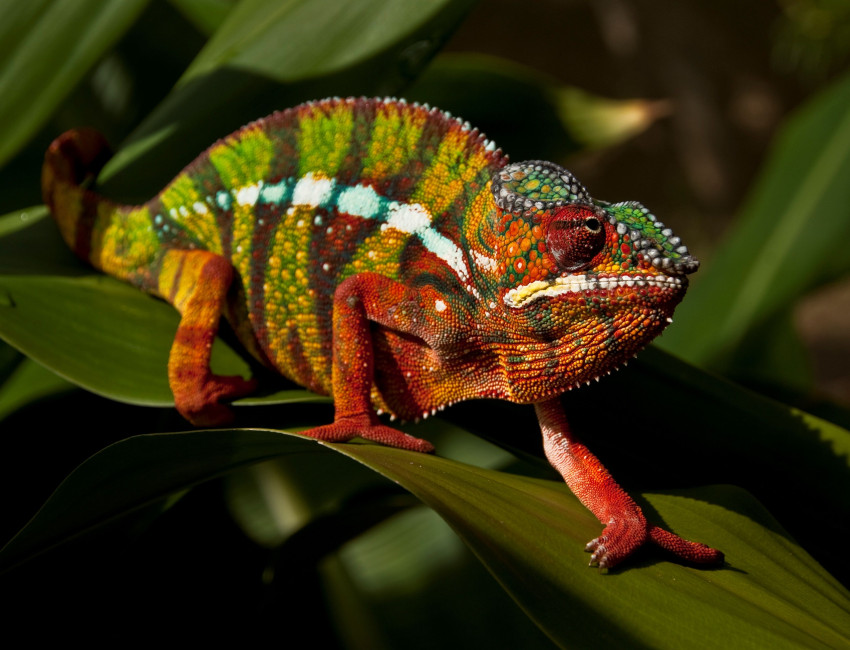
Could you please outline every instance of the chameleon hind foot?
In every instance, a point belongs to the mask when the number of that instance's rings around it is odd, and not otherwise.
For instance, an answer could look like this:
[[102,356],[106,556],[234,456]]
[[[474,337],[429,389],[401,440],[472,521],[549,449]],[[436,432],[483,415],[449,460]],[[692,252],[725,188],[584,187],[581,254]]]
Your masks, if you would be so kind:
[[420,452],[429,453],[434,450],[433,445],[428,441],[411,436],[403,432],[388,426],[372,423],[368,417],[346,417],[337,419],[333,424],[317,427],[303,432],[303,434],[317,439],[329,442],[347,442],[356,436],[388,446]]
[[222,376],[207,373],[203,377],[193,377],[191,381],[174,385],[175,406],[182,416],[194,425],[205,427],[227,425],[233,421],[234,414],[231,408],[221,402],[243,397],[254,392],[257,386],[257,380],[246,380],[239,376]]
[[161,257],[156,293],[173,304],[182,315],[170,353],[168,368],[169,381],[178,411],[195,426],[218,426],[228,424],[234,417],[230,408],[220,402],[245,396],[256,389],[256,381],[236,376],[221,376],[213,374],[210,368],[211,351],[234,276],[234,270],[229,261],[223,257],[206,251],[169,249]]

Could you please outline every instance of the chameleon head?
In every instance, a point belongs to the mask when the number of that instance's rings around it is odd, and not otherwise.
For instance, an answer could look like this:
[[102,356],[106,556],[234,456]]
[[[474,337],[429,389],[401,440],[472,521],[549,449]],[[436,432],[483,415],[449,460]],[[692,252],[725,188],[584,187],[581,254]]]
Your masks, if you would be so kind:
[[512,358],[525,358],[527,368],[514,370],[528,378],[528,369],[557,348],[559,357],[569,365],[558,370],[559,383],[567,387],[590,380],[622,364],[665,328],[687,287],[686,275],[698,269],[699,264],[676,235],[641,205],[633,202],[612,204],[594,200],[570,172],[550,162],[528,161],[508,165],[493,177],[491,187],[496,204],[492,247],[496,255],[496,291],[504,314],[527,341],[526,349]]

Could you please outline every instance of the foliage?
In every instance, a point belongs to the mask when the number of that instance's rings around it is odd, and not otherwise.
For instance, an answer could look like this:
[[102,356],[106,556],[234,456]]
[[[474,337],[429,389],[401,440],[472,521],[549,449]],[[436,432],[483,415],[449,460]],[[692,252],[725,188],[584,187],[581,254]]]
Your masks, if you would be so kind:
[[[494,58],[443,56],[414,81],[473,4],[465,0],[431,2],[300,0],[181,0],[147,3],[67,3],[43,1],[30,11],[21,2],[0,5],[3,76],[2,160],[10,161],[0,177],[6,216],[0,218],[0,373],[0,423],[6,444],[7,545],[0,554],[6,591],[16,595],[10,623],[61,622],[62,634],[155,638],[173,627],[196,640],[234,635],[240,642],[288,638],[301,627],[315,643],[363,647],[538,647],[841,646],[850,642],[850,597],[840,581],[850,578],[850,563],[838,544],[848,525],[850,431],[770,400],[652,349],[607,381],[564,397],[577,432],[604,431],[589,442],[652,515],[684,535],[723,548],[729,564],[714,571],[675,565],[650,552],[610,576],[586,569],[581,547],[600,527],[543,462],[531,409],[501,404],[463,404],[409,430],[436,442],[436,457],[366,444],[326,445],[297,435],[298,430],[330,419],[328,401],[268,376],[263,395],[240,401],[238,430],[188,431],[172,410],[164,368],[178,317],[170,307],[83,266],[64,248],[43,208],[17,208],[37,201],[38,156],[52,137],[92,106],[101,129],[126,139],[105,174],[104,191],[131,201],[154,192],[212,140],[273,109],[325,95],[401,93],[457,111],[518,156],[561,158],[571,152],[615,145],[649,125],[665,109],[655,102],[606,100]],[[686,300],[668,346],[701,363],[746,353],[751,335],[813,285],[847,271],[834,261],[847,223],[844,176],[847,160],[848,80],[844,78],[788,122],[738,227],[704,280]],[[225,374],[259,372],[225,336],[215,346],[214,367]],[[143,56],[167,23],[180,34],[153,72]],[[766,228],[779,243],[757,249]],[[489,98],[497,91],[503,100],[496,112]],[[794,283],[778,279],[792,265]],[[541,123],[550,137],[538,146]],[[97,596],[80,599],[82,584]],[[44,625],[29,634],[49,635]]]

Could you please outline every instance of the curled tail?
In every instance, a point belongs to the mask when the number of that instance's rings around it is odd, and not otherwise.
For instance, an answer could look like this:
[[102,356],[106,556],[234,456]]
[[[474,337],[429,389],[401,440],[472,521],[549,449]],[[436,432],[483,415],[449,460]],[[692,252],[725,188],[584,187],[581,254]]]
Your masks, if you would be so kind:
[[160,247],[146,206],[129,206],[117,204],[88,189],[106,162],[111,158],[112,152],[104,137],[94,129],[80,129],[66,132],[53,141],[46,153],[42,173],[42,189],[43,199],[53,216],[66,243],[81,258],[111,275],[142,285],[149,280],[147,272]]
[[111,156],[112,152],[104,137],[94,129],[81,129],[66,132],[53,141],[46,153],[42,173],[42,191],[43,199],[58,225],[63,238],[70,248],[82,258],[91,262],[91,237],[98,215],[103,213],[102,204],[112,205],[86,188],[94,179]]

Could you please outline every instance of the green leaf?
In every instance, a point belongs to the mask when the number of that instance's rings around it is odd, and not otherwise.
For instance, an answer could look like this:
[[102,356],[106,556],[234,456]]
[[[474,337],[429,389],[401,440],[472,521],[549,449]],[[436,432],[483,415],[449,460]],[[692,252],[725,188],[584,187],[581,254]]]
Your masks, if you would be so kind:
[[730,561],[728,568],[700,570],[646,558],[643,565],[605,576],[584,566],[583,542],[599,533],[599,525],[562,483],[522,477],[469,466],[452,460],[368,444],[324,444],[282,432],[253,430],[216,430],[134,437],[110,446],[82,465],[63,483],[28,526],[0,554],[4,566],[10,566],[188,486],[239,466],[279,455],[302,455],[330,449],[355,459],[410,490],[445,518],[525,611],[558,645],[574,647],[596,647],[640,643],[658,647],[679,648],[697,638],[710,638],[714,644],[768,647],[820,646],[836,648],[850,641],[850,595],[789,538],[762,508],[746,494],[733,488],[707,488],[684,493],[646,496],[650,504],[676,532],[722,547]]
[[754,328],[767,323],[795,300],[820,282],[850,270],[846,246],[850,231],[850,187],[846,180],[850,175],[850,75],[846,75],[796,113],[783,128],[775,143],[773,152],[733,231],[694,285],[688,297],[677,310],[676,325],[658,342],[661,346],[696,364],[722,369],[735,349]]
[[408,99],[429,103],[468,121],[494,141],[515,160],[534,159],[561,161],[578,150],[612,146],[638,134],[667,112],[666,102],[637,99],[617,100],[597,96],[575,87],[564,85],[534,69],[497,57],[466,53],[440,55],[409,88],[404,94]]
[[107,447],[84,463],[65,480],[29,524],[5,546],[0,555],[6,568],[108,523],[115,518],[161,500],[176,492],[239,467],[289,453],[306,453],[315,451],[313,443],[300,437],[267,432],[257,436],[254,432],[196,431],[183,434],[155,434],[132,437]]
[[230,12],[237,6],[239,0],[169,0],[173,5],[202,32],[208,35],[213,35],[225,20]]
[[[740,644],[742,640],[766,647],[791,647],[816,641],[828,647],[850,641],[850,594],[795,545],[760,506],[743,492],[729,488],[708,488],[677,494],[646,496],[649,502],[675,531],[722,548],[728,555],[730,567],[710,572],[664,563],[626,571],[607,578],[583,566],[582,543],[598,534],[598,525],[563,484],[467,467],[436,457],[406,458],[385,447],[357,445],[334,445],[339,451],[363,462],[405,486],[445,518],[531,618],[561,647],[625,646],[640,642],[653,647],[680,648],[698,638],[709,638],[719,646]],[[633,607],[639,593],[641,607]]]
[[[453,22],[466,13],[474,3],[469,1],[443,0],[428,3],[392,0],[360,0],[356,2],[340,3],[333,0],[294,0],[284,3],[273,0],[245,0],[238,5],[183,76],[181,85],[226,66],[245,69],[282,82],[318,77],[349,68],[393,48],[406,41],[422,26],[433,22],[443,12],[448,12]],[[417,49],[416,56],[427,57],[442,43],[437,40]],[[418,65],[420,61],[410,58],[400,58],[398,65]],[[415,53],[409,52],[404,56],[411,57]]]
[[32,0],[27,2],[5,2],[0,5],[0,97],[0,123],[3,136],[0,140],[0,166],[13,156],[46,121],[51,114],[87,71],[128,29],[147,4],[147,0]]
[[360,0],[342,3],[337,0],[244,0],[230,14],[180,80],[173,92],[149,115],[105,169],[101,179],[108,194],[145,199],[163,187],[186,164],[218,138],[261,116],[310,100],[332,95],[392,95],[416,77],[474,4],[476,0]]

